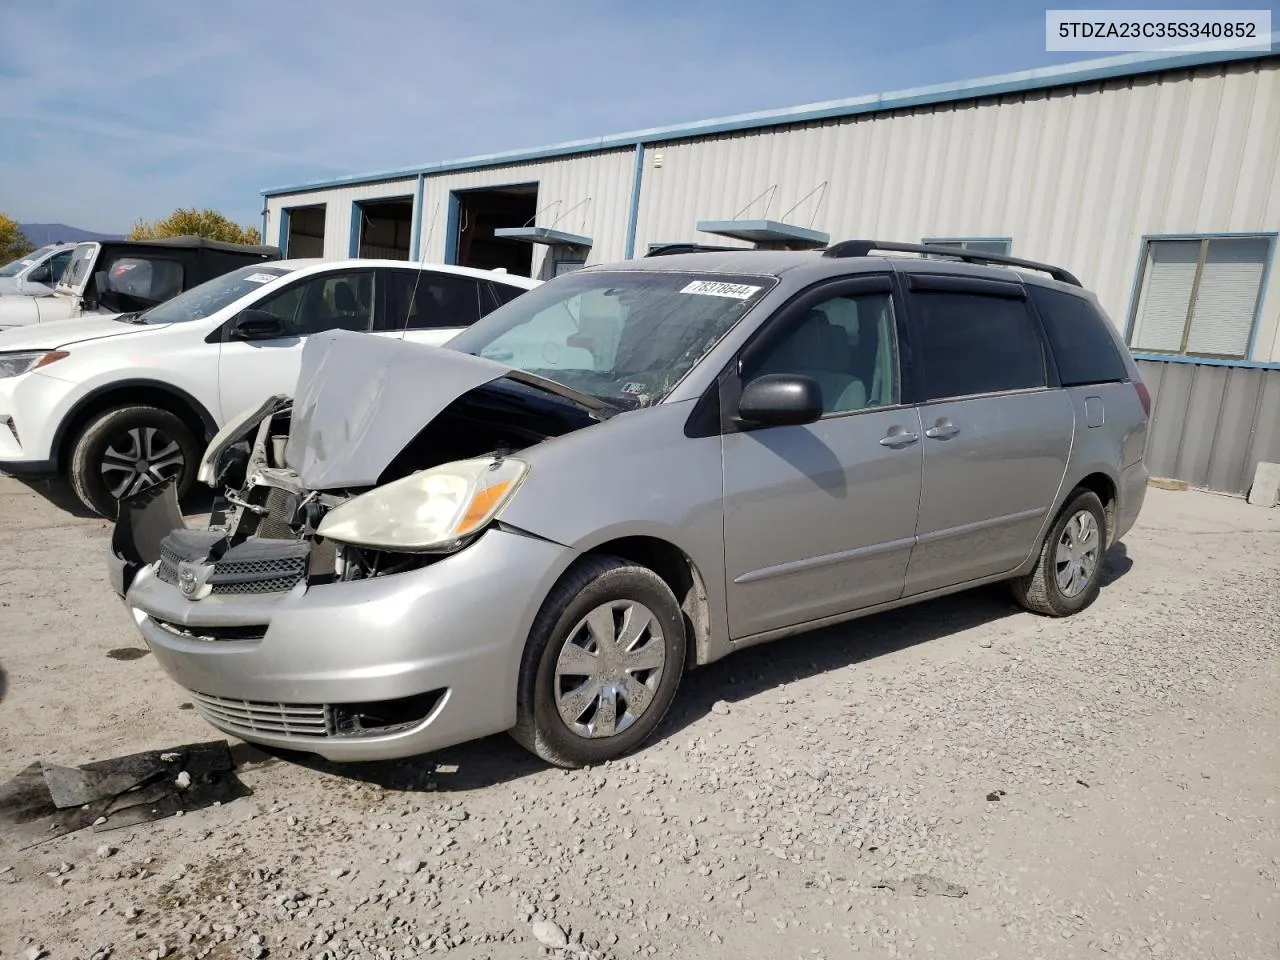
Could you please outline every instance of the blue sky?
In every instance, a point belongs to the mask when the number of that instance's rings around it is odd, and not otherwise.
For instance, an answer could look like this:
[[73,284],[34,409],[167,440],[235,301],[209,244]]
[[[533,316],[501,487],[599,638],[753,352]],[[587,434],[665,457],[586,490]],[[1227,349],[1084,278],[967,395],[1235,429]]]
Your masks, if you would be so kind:
[[[255,0],[176,3],[165,0],[0,0],[0,210],[24,222],[59,221],[92,230],[123,231],[138,217],[152,219],[180,206],[212,206],[249,225],[258,223],[263,188],[737,113],[972,78],[1099,56],[1044,51],[1044,4],[1003,0],[874,0],[645,0]],[[1240,8],[1261,4],[1128,0],[1122,7]],[[1054,8],[1108,6],[1054,2]]]

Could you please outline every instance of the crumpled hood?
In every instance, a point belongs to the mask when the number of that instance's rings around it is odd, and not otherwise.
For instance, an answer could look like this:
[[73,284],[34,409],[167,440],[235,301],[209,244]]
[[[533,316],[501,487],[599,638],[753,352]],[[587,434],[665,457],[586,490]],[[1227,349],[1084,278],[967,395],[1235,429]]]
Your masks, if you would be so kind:
[[460,395],[511,373],[511,368],[493,361],[443,348],[346,331],[334,331],[309,336],[303,350],[284,460],[310,491],[373,486],[387,465],[424,427]]
[[18,291],[18,277],[0,277],[0,295],[16,295]]
[[134,325],[114,320],[109,316],[94,315],[86,317],[37,323],[0,331],[0,352],[46,349],[53,349],[87,341],[157,329],[155,326]]

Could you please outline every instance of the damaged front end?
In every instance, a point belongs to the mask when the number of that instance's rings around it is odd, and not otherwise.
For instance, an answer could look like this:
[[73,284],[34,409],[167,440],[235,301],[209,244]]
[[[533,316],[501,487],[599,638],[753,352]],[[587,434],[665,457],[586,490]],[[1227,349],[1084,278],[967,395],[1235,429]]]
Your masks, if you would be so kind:
[[533,444],[598,423],[615,411],[599,401],[491,361],[447,350],[341,331],[311,338],[305,349],[296,400],[277,395],[232,421],[209,443],[198,477],[217,492],[208,529],[189,530],[180,512],[172,484],[153,488],[122,502],[109,557],[112,586],[123,597],[144,570],[188,599],[282,596],[318,583],[369,579],[421,568],[460,550],[486,529],[523,480],[527,467],[515,454]]

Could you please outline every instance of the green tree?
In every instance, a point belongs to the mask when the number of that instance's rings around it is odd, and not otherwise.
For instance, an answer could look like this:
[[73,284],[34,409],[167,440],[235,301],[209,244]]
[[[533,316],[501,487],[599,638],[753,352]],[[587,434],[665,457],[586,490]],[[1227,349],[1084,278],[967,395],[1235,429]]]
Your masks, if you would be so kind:
[[33,249],[33,245],[23,233],[18,223],[0,212],[0,265],[7,263],[20,257],[29,252]]
[[261,243],[260,231],[254,227],[242,227],[218,212],[210,209],[200,211],[193,208],[179,208],[168,216],[151,223],[139,219],[133,227],[128,238],[136,240],[183,236],[197,236],[234,243],[256,245]]

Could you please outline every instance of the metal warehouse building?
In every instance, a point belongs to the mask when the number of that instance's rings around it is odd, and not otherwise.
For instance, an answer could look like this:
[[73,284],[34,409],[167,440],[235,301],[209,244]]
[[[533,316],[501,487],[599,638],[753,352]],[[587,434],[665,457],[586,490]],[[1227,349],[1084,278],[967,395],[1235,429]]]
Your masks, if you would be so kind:
[[1280,227],[1280,50],[1269,53],[1226,52],[1124,57],[643,131],[265,191],[264,236],[291,256],[381,256],[495,268],[546,278],[577,267],[642,255],[655,245],[677,242],[814,247],[846,238],[940,242],[1061,264],[1095,291],[1139,358],[1156,403],[1147,457],[1154,473],[1229,492],[1246,491],[1258,460],[1280,460],[1280,271],[1272,270]]

